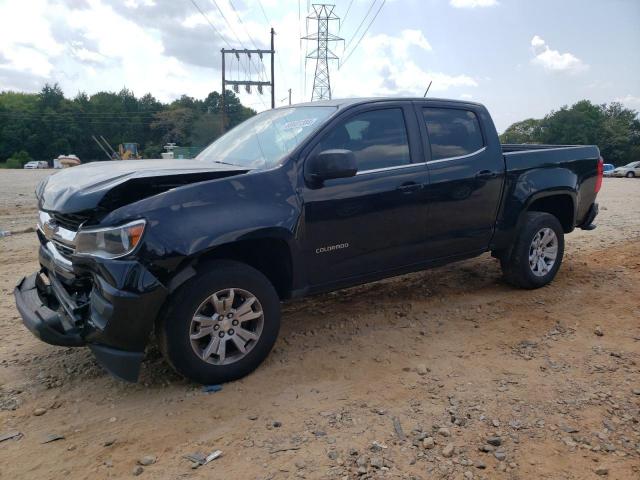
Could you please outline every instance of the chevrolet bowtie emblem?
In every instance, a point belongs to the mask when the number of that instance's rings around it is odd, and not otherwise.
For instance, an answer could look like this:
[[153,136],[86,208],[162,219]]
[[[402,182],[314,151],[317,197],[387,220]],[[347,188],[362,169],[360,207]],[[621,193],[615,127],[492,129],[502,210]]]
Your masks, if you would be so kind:
[[57,233],[59,226],[55,221],[50,219],[45,222],[43,226],[43,231],[46,238],[50,239]]

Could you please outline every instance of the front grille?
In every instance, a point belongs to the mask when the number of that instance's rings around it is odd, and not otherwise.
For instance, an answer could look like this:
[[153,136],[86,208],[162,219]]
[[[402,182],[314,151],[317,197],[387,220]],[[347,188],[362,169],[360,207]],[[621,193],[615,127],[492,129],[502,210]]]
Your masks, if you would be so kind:
[[79,230],[81,224],[88,220],[91,216],[88,214],[69,214],[51,213],[51,215],[57,224],[63,228],[75,232]]
[[61,256],[70,261],[71,261],[71,257],[74,252],[74,248],[66,245],[63,243],[54,239],[53,238],[52,242],[57,251],[59,252]]

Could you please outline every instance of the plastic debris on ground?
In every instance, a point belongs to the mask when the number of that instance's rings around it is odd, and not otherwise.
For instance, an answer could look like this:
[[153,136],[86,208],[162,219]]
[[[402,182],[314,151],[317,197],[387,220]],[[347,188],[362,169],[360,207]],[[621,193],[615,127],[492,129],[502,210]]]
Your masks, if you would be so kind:
[[20,440],[23,436],[24,435],[20,432],[16,431],[15,432],[11,432],[4,434],[0,435],[0,443],[5,441],[8,440]]
[[66,438],[62,435],[58,434],[48,434],[45,438],[45,439],[40,443],[45,444],[65,439]]
[[214,393],[218,392],[222,390],[222,385],[205,385],[203,388],[203,392],[208,393]]
[[192,454],[185,455],[184,458],[192,462],[192,468],[197,468],[201,466],[205,465],[214,460],[218,458],[222,455],[222,450],[213,450],[210,454],[206,456],[200,452],[196,452]]

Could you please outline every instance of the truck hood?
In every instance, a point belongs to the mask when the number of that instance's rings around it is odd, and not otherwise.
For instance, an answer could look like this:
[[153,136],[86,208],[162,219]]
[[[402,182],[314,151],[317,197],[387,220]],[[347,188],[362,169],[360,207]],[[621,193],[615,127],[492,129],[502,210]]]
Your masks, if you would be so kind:
[[135,201],[167,191],[184,185],[246,173],[248,168],[218,163],[211,163],[194,160],[127,160],[125,161],[113,161],[93,162],[65,169],[45,179],[37,186],[36,193],[40,209],[64,214],[100,210],[106,212]]

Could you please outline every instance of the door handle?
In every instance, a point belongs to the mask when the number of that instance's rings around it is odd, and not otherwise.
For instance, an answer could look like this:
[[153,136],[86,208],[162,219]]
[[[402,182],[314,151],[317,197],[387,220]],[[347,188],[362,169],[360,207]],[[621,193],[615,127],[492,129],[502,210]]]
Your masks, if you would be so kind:
[[481,179],[489,179],[497,177],[497,172],[489,170],[482,170],[478,172],[477,172],[475,176],[476,178]]
[[405,183],[398,187],[397,190],[404,194],[408,194],[413,193],[423,188],[423,184],[415,183]]

